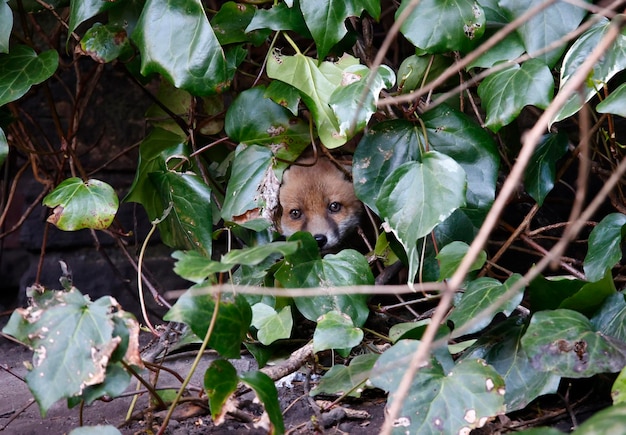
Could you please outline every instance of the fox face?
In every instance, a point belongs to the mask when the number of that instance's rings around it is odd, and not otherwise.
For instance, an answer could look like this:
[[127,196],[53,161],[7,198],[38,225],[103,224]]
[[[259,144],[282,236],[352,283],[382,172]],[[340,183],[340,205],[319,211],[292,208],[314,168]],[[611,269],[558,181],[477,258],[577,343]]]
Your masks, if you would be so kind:
[[[319,157],[316,163],[312,166],[305,166],[293,165],[285,171],[279,193],[279,200],[282,211],[278,224],[283,235],[289,236],[298,231],[303,231],[311,233],[317,242],[322,252],[329,252],[337,248],[352,231],[358,226],[363,208],[362,204],[356,197],[352,183],[341,170],[325,157]],[[311,156],[298,160],[298,163],[311,163],[315,160]]]

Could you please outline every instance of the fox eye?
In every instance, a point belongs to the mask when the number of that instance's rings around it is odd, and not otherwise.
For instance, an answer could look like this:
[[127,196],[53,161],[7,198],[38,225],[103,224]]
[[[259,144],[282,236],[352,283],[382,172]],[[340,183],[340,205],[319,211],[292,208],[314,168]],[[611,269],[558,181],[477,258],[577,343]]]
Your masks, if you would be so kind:
[[289,211],[289,216],[292,218],[290,219],[296,220],[300,218],[302,214],[302,212],[298,209],[293,209]]
[[333,202],[329,204],[328,209],[330,212],[335,213],[341,210],[342,206],[342,204],[337,202]]

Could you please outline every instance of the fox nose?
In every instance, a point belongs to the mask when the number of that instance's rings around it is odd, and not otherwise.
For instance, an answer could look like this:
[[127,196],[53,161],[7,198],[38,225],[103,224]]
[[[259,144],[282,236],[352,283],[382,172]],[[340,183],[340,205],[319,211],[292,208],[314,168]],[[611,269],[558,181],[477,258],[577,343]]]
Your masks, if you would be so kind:
[[315,239],[318,245],[318,247],[322,248],[323,247],[327,244],[327,238],[325,235],[321,234],[318,234],[314,235],[314,239]]

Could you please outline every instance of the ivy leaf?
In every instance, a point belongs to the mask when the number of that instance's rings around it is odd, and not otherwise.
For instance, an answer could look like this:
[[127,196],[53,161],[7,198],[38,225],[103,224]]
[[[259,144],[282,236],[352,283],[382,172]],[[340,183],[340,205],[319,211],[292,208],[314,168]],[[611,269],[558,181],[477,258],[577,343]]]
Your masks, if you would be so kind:
[[338,43],[346,34],[347,30],[344,23],[347,18],[360,15],[365,9],[377,21],[381,12],[380,2],[372,0],[330,0],[322,2],[302,1],[299,4],[302,14],[316,44],[318,57],[320,59],[324,59],[334,45]]
[[254,6],[243,3],[236,3],[232,1],[228,1],[222,5],[220,9],[217,13],[211,20],[211,26],[220,44],[223,45],[245,42],[251,42],[256,46],[262,44],[269,34],[269,30],[246,32],[246,28],[250,23],[255,15],[257,9]]
[[555,393],[559,387],[560,376],[547,372],[539,372],[531,366],[529,358],[520,343],[520,339],[525,331],[525,323],[519,318],[512,318],[504,321],[488,331],[480,334],[479,338],[467,351],[463,356],[462,360],[474,360],[478,358],[483,359],[495,369],[502,377],[506,386],[505,401],[507,412],[523,409],[533,400],[542,395]]
[[[223,296],[220,305],[214,329],[208,344],[225,358],[239,358],[241,345],[247,334],[252,318],[252,314],[250,306],[241,294],[229,299]],[[205,337],[216,305],[213,297],[201,291],[203,287],[192,287],[180,297],[164,317],[166,321],[185,322],[198,337]]]
[[585,316],[575,311],[564,309],[558,309],[553,311],[543,311],[535,313],[525,334],[522,338],[521,343],[527,354],[534,368],[542,372],[551,372],[564,377],[579,378],[585,378],[601,373],[611,373],[619,371],[626,365],[626,344],[609,336],[600,335]]
[[372,368],[380,355],[370,353],[356,356],[348,366],[338,364],[333,366],[320,380],[318,384],[311,390],[310,395],[315,396],[321,394],[337,394],[342,395],[346,394],[350,397],[360,397],[363,390],[366,386],[365,383],[368,379]]
[[[442,281],[452,276],[458,268],[469,249],[469,245],[460,241],[455,241],[448,244],[441,249],[437,257],[440,263],[440,275],[439,280]],[[478,270],[482,267],[486,260],[487,256],[485,251],[482,250],[468,271]]]
[[50,50],[37,54],[32,48],[22,45],[18,45],[11,48],[10,54],[0,54],[0,106],[19,99],[34,85],[41,83],[49,78],[53,75],[57,68],[59,60],[58,52],[55,50]]
[[599,435],[611,433],[623,427],[626,423],[626,404],[622,403],[607,408],[597,412],[581,424],[578,427],[573,433],[575,435]]
[[5,134],[3,130],[0,127],[0,166],[2,166],[5,160],[8,155],[9,149],[8,142]]
[[[462,168],[451,158],[436,151],[422,153],[422,161],[405,163],[392,172],[390,176],[386,178],[381,187],[381,192],[376,204],[385,223],[403,245],[409,258],[409,281],[412,282],[417,273],[418,260],[417,240],[425,236],[448,217],[455,210],[465,204],[466,175]],[[433,196],[438,197],[439,201],[430,201]]]
[[150,179],[161,196],[162,208],[169,211],[165,219],[158,224],[161,236],[164,242],[169,246],[181,249],[196,250],[210,258],[212,250],[212,223],[211,192],[209,188],[196,174],[169,172],[156,172],[148,174]]
[[555,134],[551,133],[543,136],[540,142],[535,149],[526,170],[524,178],[524,185],[530,196],[541,206],[546,197],[554,186],[554,182],[556,178],[556,162],[564,155],[567,150],[569,142],[567,136],[563,131]]
[[253,315],[252,326],[258,329],[257,337],[260,343],[264,345],[269,345],[278,340],[290,338],[293,325],[293,319],[290,306],[286,306],[278,313],[271,307],[263,303],[258,303],[252,306],[252,311]]
[[[576,29],[587,13],[585,9],[563,2],[556,2],[539,12],[517,28],[517,32],[521,38],[529,54],[541,49]],[[517,0],[503,0],[498,3],[508,16],[511,22],[530,9],[540,4],[544,0],[529,0],[521,2]],[[554,66],[565,49],[565,44],[558,48],[536,57],[549,67]]]
[[317,325],[313,337],[313,352],[315,353],[329,349],[350,349],[358,345],[363,340],[363,331],[359,328],[354,326],[351,318],[345,314],[335,311],[330,311],[317,319]]
[[[467,52],[477,45],[477,41],[481,38],[485,30],[485,15],[483,9],[476,2],[469,0],[454,0],[443,2],[436,0],[422,0],[415,8],[401,27],[402,34],[417,47],[429,53],[441,53],[453,51]],[[403,0],[395,16],[396,20],[410,1]]]
[[293,31],[305,38],[310,38],[311,36],[301,12],[299,8],[290,7],[285,3],[278,3],[267,9],[257,9],[254,16],[245,31],[245,33],[260,29],[270,29],[274,31]]
[[13,13],[11,9],[8,4],[8,0],[1,0],[0,3],[0,53],[9,53],[9,40],[12,28],[13,28]]
[[54,207],[53,214],[46,220],[64,231],[73,231],[86,228],[95,229],[107,229],[111,224],[119,207],[119,200],[113,188],[108,184],[98,180],[92,179],[83,182],[79,177],[74,177],[65,180],[61,183],[43,199],[43,206]]
[[478,94],[486,107],[487,115],[485,126],[491,129],[494,133],[499,131],[502,126],[507,125],[517,117],[525,106],[532,105],[542,109],[546,108],[552,99],[554,90],[554,83],[550,69],[541,61],[534,58],[520,65],[514,64],[508,68],[490,75],[478,86]]
[[[578,112],[582,106],[583,102],[587,102],[608,83],[611,78],[626,68],[626,35],[623,31],[618,36],[614,43],[594,65],[583,87],[582,93],[584,97],[582,101],[579,93],[573,93],[551,122],[554,123],[562,120]],[[605,35],[611,25],[607,19],[602,19],[579,37],[569,49],[563,59],[560,74],[560,87],[564,86]]]
[[141,51],[141,72],[145,77],[151,73],[159,73],[173,83],[176,87],[184,89],[197,96],[204,96],[221,92],[229,87],[236,66],[229,63],[207,19],[200,0],[183,0],[176,2],[170,2],[163,0],[147,0],[131,37]]
[[80,47],[83,53],[89,56],[95,61],[101,63],[107,63],[116,59],[123,53],[131,48],[129,39],[125,29],[120,26],[112,24],[103,25],[99,23],[95,23],[85,34],[80,42]]
[[[490,324],[492,319],[488,317],[478,320],[479,313],[494,303],[503,294],[508,291],[511,286],[521,279],[520,274],[513,274],[503,285],[496,279],[485,277],[479,278],[469,283],[461,299],[456,305],[448,319],[454,323],[456,328],[458,328],[467,323],[472,321],[472,327],[463,334],[473,333],[482,330]],[[503,312],[507,317],[515,310],[522,300],[524,289],[523,286],[515,296],[509,299],[505,304],[500,307],[498,312]]]
[[241,381],[253,389],[259,400],[264,406],[266,412],[273,427],[267,432],[278,435],[281,435],[285,432],[283,419],[280,406],[278,400],[278,394],[274,383],[269,376],[264,373],[257,371],[252,371],[241,374]]
[[222,421],[226,413],[224,406],[228,399],[236,390],[239,379],[238,380],[237,372],[233,365],[228,361],[223,359],[215,359],[204,373],[204,387],[209,399],[209,404],[212,419],[218,424]]
[[[440,363],[432,357],[428,365],[420,368],[413,379],[408,394],[403,404],[397,421],[405,432],[422,434],[461,433],[468,429],[476,428],[482,425],[487,418],[502,414],[505,410],[503,397],[505,392],[504,383],[499,374],[490,366],[478,359],[464,360],[454,366],[451,371],[445,371]],[[396,391],[409,364],[410,359],[421,343],[411,340],[401,340],[382,354],[374,366],[370,379],[373,385],[390,392]],[[394,395],[390,393],[387,406],[393,403]]]
[[601,333],[615,338],[626,343],[626,302],[622,293],[616,292],[606,298],[602,305],[591,319],[592,326]]
[[586,277],[589,281],[596,281],[605,276],[607,270],[611,269],[619,262],[622,257],[621,243],[623,237],[626,233],[626,215],[619,213],[613,213],[604,217],[591,232],[589,237],[588,250],[584,260],[584,269]]
[[70,36],[80,24],[93,17],[112,8],[117,3],[113,2],[108,2],[100,0],[83,0],[85,1],[70,2],[70,10],[68,34],[68,41]]
[[617,88],[604,100],[596,106],[596,111],[600,113],[609,113],[618,115],[622,117],[626,118],[626,83],[623,83]]

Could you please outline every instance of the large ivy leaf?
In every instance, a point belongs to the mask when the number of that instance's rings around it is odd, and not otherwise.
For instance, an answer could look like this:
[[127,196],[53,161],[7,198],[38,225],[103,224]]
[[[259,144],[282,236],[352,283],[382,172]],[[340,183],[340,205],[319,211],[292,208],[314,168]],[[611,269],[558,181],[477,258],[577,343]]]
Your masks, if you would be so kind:
[[[622,31],[613,44],[594,65],[582,92],[585,101],[581,101],[579,93],[573,93],[551,122],[552,123],[565,119],[579,111],[583,103],[588,101],[601,89],[606,85],[613,76],[626,68],[626,32]],[[577,39],[567,52],[563,60],[560,73],[560,87],[563,87],[595,48],[608,30],[611,24],[608,20],[604,19],[593,26]]]
[[[436,258],[440,263],[440,271],[439,282],[451,277],[455,273],[469,249],[469,245],[460,241],[455,241],[448,244],[441,249]],[[487,258],[487,254],[482,250],[470,267],[469,272],[480,269],[484,264]]]
[[[517,33],[510,33],[493,47],[466,66],[468,70],[472,68],[489,68],[500,62],[507,61],[513,61],[526,51],[520,37]],[[491,38],[497,30],[488,28],[484,35],[484,40]],[[480,1],[481,5],[486,12],[487,22],[494,21],[490,19],[487,6],[484,1]]]
[[329,0],[320,2],[304,0],[298,3],[305,21],[317,46],[317,54],[319,59],[324,59],[334,45],[340,41],[346,34],[347,30],[344,23],[347,18],[354,16],[360,16],[364,9],[375,19],[378,20],[381,10],[379,1],[371,0]]
[[523,108],[528,105],[533,105],[544,110],[552,100],[554,89],[554,82],[549,68],[541,60],[533,59],[520,65],[514,64],[509,68],[493,73],[483,80],[478,88],[478,94],[486,107],[487,114],[485,126],[496,132],[502,127],[508,124],[517,118]]
[[253,317],[252,324],[258,330],[257,337],[260,343],[264,345],[269,345],[278,340],[282,339],[286,339],[290,337],[293,326],[293,318],[291,312],[291,306],[286,306],[279,312],[265,303],[256,303],[252,308]]
[[13,28],[13,13],[11,9],[8,4],[8,0],[1,0],[0,3],[0,53],[9,53],[9,40],[12,28]]
[[[576,29],[586,14],[586,9],[564,2],[556,2],[544,9],[517,28],[517,32],[521,38],[528,53],[532,53],[550,44]],[[544,0],[503,0],[498,3],[512,21],[539,4]],[[550,67],[554,66],[566,48],[563,46],[536,57]]]
[[567,150],[569,142],[567,136],[563,131],[555,134],[551,133],[543,136],[540,142],[535,149],[526,170],[524,178],[524,184],[527,191],[532,198],[541,206],[545,198],[554,186],[554,182],[556,178],[556,162],[564,155]]
[[[501,376],[481,359],[464,360],[454,366],[450,372],[445,371],[436,359],[432,358],[428,365],[420,368],[413,380],[407,397],[404,403],[395,427],[401,426],[403,432],[424,434],[463,433],[483,425],[487,419],[505,412],[504,401],[505,388]],[[388,406],[394,401],[394,393],[397,389],[408,366],[410,360],[420,343],[412,340],[402,340],[383,353],[374,366],[370,379],[375,386],[390,392]]]
[[[94,61],[102,63],[107,63],[116,59],[124,52],[131,50],[130,42],[125,29],[115,24],[111,24],[103,25],[99,23],[95,23],[85,34],[80,43],[80,47],[83,53],[91,57]],[[71,2],[74,4],[79,2]]]
[[335,311],[331,311],[317,318],[317,325],[313,337],[313,352],[316,353],[324,350],[333,349],[350,349],[360,344],[363,338],[363,331],[359,328],[355,327],[351,318],[345,314]]
[[84,182],[76,176],[63,181],[43,199],[43,205],[50,207],[54,207],[53,214],[46,220],[64,231],[73,231],[86,228],[95,229],[105,229],[110,226],[118,210],[119,202],[117,195],[111,186],[99,180],[91,179]]
[[358,60],[346,54],[337,62],[323,62],[319,64],[315,59],[299,54],[292,56],[285,56],[275,53],[268,59],[267,66],[268,77],[280,80],[294,87],[300,91],[303,101],[310,110],[314,120],[318,135],[325,146],[332,149],[342,145],[349,139],[345,134],[340,134],[338,121],[330,105],[331,97],[334,91],[341,86],[345,71],[349,67],[359,64]]
[[160,194],[163,208],[168,210],[167,216],[158,225],[162,240],[169,246],[180,249],[196,250],[210,258],[212,250],[212,220],[211,193],[210,189],[199,176],[189,173],[169,172],[156,172],[148,174],[155,187]]
[[222,212],[222,217],[225,221],[245,224],[249,213],[253,218],[259,216],[259,211],[266,205],[264,199],[260,193],[266,175],[272,171],[271,166],[273,155],[269,148],[256,145],[247,146],[241,145],[237,147],[231,174],[226,191]]
[[352,397],[360,397],[362,392],[366,386],[365,384],[369,377],[371,370],[378,359],[380,355],[371,353],[356,356],[348,366],[338,364],[333,366],[320,380],[318,384],[311,390],[310,395],[315,396],[321,394],[337,394],[342,395],[346,394]]
[[502,377],[506,386],[505,401],[507,412],[523,409],[533,400],[542,395],[555,393],[559,385],[560,377],[549,372],[539,372],[531,366],[530,361],[524,349],[520,344],[520,340],[525,330],[525,325],[521,318],[508,319],[486,332],[481,334],[478,339],[467,351],[462,358],[472,360],[478,358],[486,360]]
[[274,383],[271,378],[264,373],[257,371],[253,371],[242,374],[240,380],[253,389],[261,403],[263,404],[272,426],[269,430],[269,434],[282,435],[285,431],[281,410],[278,400],[278,394]]
[[[225,358],[239,358],[241,344],[247,334],[252,318],[252,314],[250,306],[242,295],[238,295],[228,301],[224,295],[220,302],[219,309],[215,325],[208,344]],[[164,320],[186,323],[198,337],[205,337],[216,305],[214,298],[202,291],[202,287],[192,287],[180,297],[164,317]]]
[[606,273],[606,271],[611,269],[619,262],[622,257],[621,243],[623,237],[626,233],[626,215],[619,213],[613,213],[604,217],[590,233],[588,244],[588,251],[585,257],[583,266],[586,277],[589,281],[596,281],[602,278]]
[[[469,0],[451,0],[444,2],[437,0],[422,0],[415,8],[401,27],[401,31],[405,37],[417,47],[430,53],[440,53],[454,51],[466,52],[471,50],[477,43],[485,31],[485,15],[483,9],[476,2]],[[403,0],[396,14],[396,19],[410,2],[409,0]]]
[[268,30],[246,32],[246,28],[254,17],[257,10],[254,6],[243,3],[236,3],[232,1],[228,1],[222,5],[219,11],[211,20],[211,25],[220,44],[224,45],[243,42],[251,42],[255,45],[260,45],[271,32]]
[[[114,318],[120,315],[120,307],[114,299],[108,296],[103,297],[92,303],[88,297],[82,295],[75,287],[67,291],[42,291],[32,288],[27,291],[31,297],[30,307],[16,309],[2,332],[13,336],[34,350],[33,364],[26,377],[26,381],[44,416],[49,408],[58,400],[80,395],[85,388],[104,383],[107,367],[112,356],[123,340],[114,333]],[[137,353],[129,362],[141,364]],[[135,336],[138,332],[138,326],[135,330]]]
[[608,97],[596,106],[596,111],[600,113],[609,113],[618,115],[622,117],[626,118],[626,83],[623,83],[614,90],[611,93]]
[[34,85],[41,83],[51,77],[57,69],[59,58],[57,50],[50,50],[37,54],[32,48],[22,45],[18,45],[11,48],[10,54],[0,54],[0,106],[16,100],[20,98]]
[[560,303],[558,308],[564,308],[574,310],[589,316],[593,314],[604,302],[610,296],[616,293],[616,287],[611,273],[608,269],[603,278],[594,282],[585,282],[583,286],[577,292],[566,298]]
[[139,149],[139,160],[134,180],[129,191],[124,199],[125,202],[134,202],[142,204],[146,211],[151,222],[162,216],[163,208],[160,193],[149,179],[149,174],[153,172],[164,172],[168,170],[168,161],[182,158],[184,159],[188,154],[188,149],[179,135],[157,127],[141,143]]
[[215,359],[204,373],[204,387],[209,399],[209,404],[212,419],[218,424],[223,418],[225,414],[224,406],[231,394],[235,392],[238,384],[239,379],[235,368],[229,361],[222,359]]
[[544,372],[550,371],[561,376],[574,378],[589,377],[599,373],[611,373],[620,371],[626,364],[626,344],[609,336],[599,334],[585,316],[575,311],[564,309],[560,309],[552,311],[543,311],[535,313],[525,334],[522,338],[521,343],[535,369]]
[[613,337],[626,343],[626,302],[622,293],[614,293],[605,299],[604,303],[591,319],[591,323],[594,329],[605,335]]
[[301,12],[300,8],[289,7],[286,3],[282,3],[274,4],[270,9],[257,9],[253,18],[244,32],[249,32],[260,29],[270,29],[276,31],[290,30],[305,38],[310,38],[311,36]]
[[81,1],[69,1],[70,9],[68,35],[68,40],[79,25],[89,19],[115,6],[118,3],[99,0],[83,0]]
[[165,0],[147,0],[132,36],[141,53],[141,74],[146,75],[153,73],[159,73],[172,82],[175,86],[186,90],[195,95],[208,95],[220,92],[229,87],[236,66],[229,63],[207,19],[202,3],[198,0],[177,0],[173,2]]
[[291,161],[295,160],[301,152],[311,141],[308,123],[296,117],[287,109],[265,97],[265,87],[259,86],[241,92],[233,102],[226,113],[225,122],[225,132],[234,142],[252,145],[263,145],[271,148],[274,154],[283,159]]
[[[352,285],[372,285],[374,280],[365,256],[353,250],[343,250],[336,254],[329,254],[320,260],[316,242],[310,234],[299,232],[290,237],[288,241],[301,240],[306,248],[291,255],[286,255],[284,262],[276,272],[275,277],[284,287],[293,288],[326,287],[331,288]],[[367,303],[368,295],[343,295],[329,291],[328,296],[304,297],[294,298],[297,308],[308,320],[317,321],[320,316],[334,310],[348,315],[357,327],[363,326],[369,314]],[[313,256],[310,252],[316,252]]]
[[[409,282],[414,280],[419,262],[416,241],[429,233],[457,209],[465,204],[466,174],[459,164],[451,158],[436,151],[431,151],[422,154],[421,162],[409,162],[400,166],[387,177],[381,187],[381,191],[376,204],[381,216],[385,223],[403,245],[409,259]],[[438,201],[431,201],[432,197],[437,197]]]
[[[470,282],[461,299],[456,305],[454,310],[449,317],[449,320],[454,322],[456,329],[467,323],[471,322],[472,327],[463,334],[473,333],[481,330],[488,326],[492,321],[492,317],[486,317],[479,319],[478,315],[502,296],[513,285],[522,278],[519,274],[514,274],[503,284],[493,278],[483,277]],[[499,308],[498,312],[503,312],[507,317],[515,310],[522,300],[524,290],[523,286],[518,292],[503,305]]]

